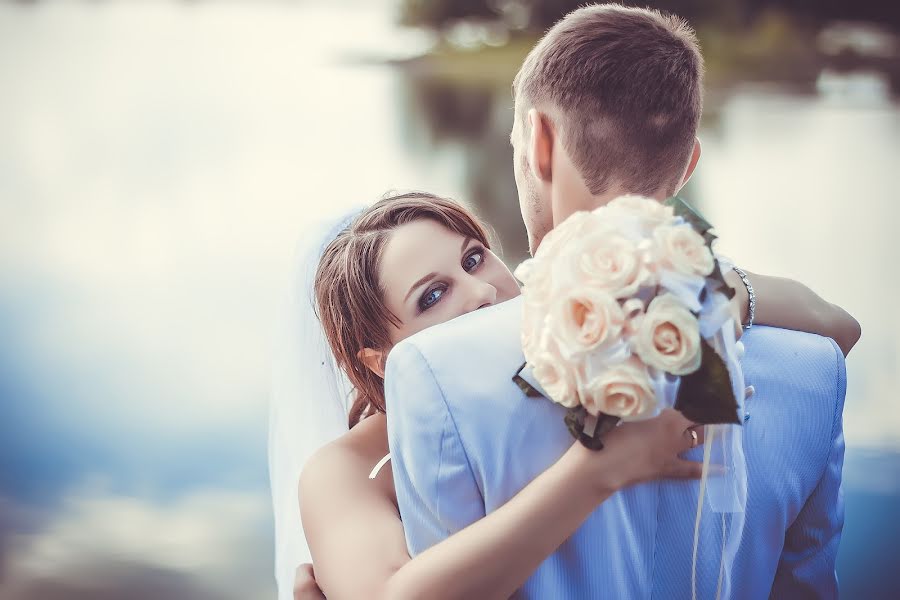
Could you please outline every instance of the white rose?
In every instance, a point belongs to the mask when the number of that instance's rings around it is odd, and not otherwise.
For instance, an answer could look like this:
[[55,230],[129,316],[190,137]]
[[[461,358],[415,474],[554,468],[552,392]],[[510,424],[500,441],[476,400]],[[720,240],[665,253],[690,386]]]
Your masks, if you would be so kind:
[[530,282],[541,269],[534,258],[530,258],[523,261],[514,271],[514,276],[521,282],[526,285]]
[[516,270],[515,275],[525,284],[522,291],[522,326],[521,341],[526,360],[530,363],[535,355],[540,351],[539,341],[546,336],[546,322],[551,295],[550,285],[552,282],[551,261],[542,261],[538,259],[530,259],[523,262]]
[[664,205],[656,200],[636,195],[624,195],[611,201],[605,206],[610,217],[619,218],[626,217],[638,219],[642,226],[643,232],[647,234],[660,225],[669,225],[674,223],[675,219],[673,207]]
[[647,365],[674,375],[685,375],[697,371],[701,362],[701,342],[697,318],[689,311],[672,294],[664,294],[653,299],[644,315],[640,317],[632,343],[634,350]]
[[661,268],[672,270],[682,275],[707,277],[712,271],[714,266],[714,259],[702,236],[693,229],[689,224],[684,223],[676,225],[665,225],[657,227],[653,232],[655,260]]
[[547,342],[546,340],[549,336],[546,323],[547,319],[547,309],[542,305],[532,303],[526,298],[523,304],[523,312],[521,336],[522,347],[526,361],[531,364],[542,351]]
[[532,369],[532,373],[539,384],[552,400],[567,408],[573,408],[579,404],[575,374],[568,363],[563,359],[553,344],[549,344],[529,362]]
[[[601,225],[583,228],[581,237],[574,242],[570,255],[572,260],[568,267],[571,279],[577,282],[583,282],[602,289],[618,299],[631,297],[643,286],[655,284],[654,277],[648,267],[649,254],[641,245],[637,244],[611,227],[614,223],[606,222]],[[561,265],[561,271],[567,267]]]
[[580,236],[583,225],[592,218],[591,212],[579,211],[571,215],[561,223],[556,226],[544,236],[535,252],[534,258],[544,261],[552,260],[560,254],[568,250],[572,242]]
[[514,275],[525,285],[522,291],[526,304],[533,306],[547,306],[560,288],[564,288],[571,284],[571,275],[565,270],[560,270],[558,265],[571,263],[566,254],[579,234],[581,224],[590,218],[590,213],[580,212],[573,215],[546,235],[533,258],[524,261],[516,268]]
[[634,357],[625,361],[611,365],[601,373],[580,385],[578,390],[582,405],[591,414],[596,416],[600,412],[628,420],[639,420],[654,413],[657,409],[658,401],[654,392],[646,366]]
[[552,333],[558,343],[561,355],[565,358],[570,359],[588,351],[598,351],[608,347],[618,341],[625,323],[625,313],[615,298],[603,290],[591,285],[579,284],[559,298],[552,305],[549,321]]
[[531,363],[536,355],[539,349],[537,342],[539,338],[539,332],[534,328],[527,328],[523,325],[520,339],[522,346],[523,352],[526,362]]

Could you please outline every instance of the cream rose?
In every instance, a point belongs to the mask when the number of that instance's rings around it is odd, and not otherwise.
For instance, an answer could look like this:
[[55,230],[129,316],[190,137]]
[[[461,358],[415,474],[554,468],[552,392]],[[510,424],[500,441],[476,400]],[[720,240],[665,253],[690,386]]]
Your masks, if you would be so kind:
[[653,299],[642,317],[632,338],[633,349],[647,365],[674,375],[684,375],[695,372],[700,367],[701,355],[699,324],[697,318],[672,294],[664,294]]
[[571,275],[575,281],[584,282],[604,290],[616,298],[627,298],[634,295],[642,286],[654,284],[653,275],[648,268],[648,255],[635,242],[620,234],[614,229],[604,226],[595,228],[588,232],[583,232],[583,236],[573,244],[572,254]]
[[653,199],[635,195],[625,195],[617,198],[608,203],[606,207],[610,216],[630,218],[637,218],[644,227],[644,231],[648,233],[658,226],[673,224],[675,219],[673,208]]
[[585,352],[601,350],[618,340],[625,324],[625,313],[615,298],[603,290],[591,285],[581,284],[571,289],[553,304],[550,313],[550,320],[553,326],[553,333],[563,357],[570,359]]
[[540,270],[535,259],[533,258],[529,258],[520,263],[514,271],[514,276],[524,284],[528,285],[534,278],[536,273]]
[[707,276],[712,272],[714,265],[714,259],[702,236],[698,233],[687,223],[676,225],[664,225],[656,228],[653,232],[653,237],[655,249],[655,257],[661,267],[669,269],[681,274],[691,276]]
[[521,337],[522,346],[526,361],[532,364],[542,352],[549,342],[549,329],[547,325],[548,313],[546,307],[533,301],[526,297],[523,306]]
[[590,414],[595,415],[601,412],[627,420],[637,420],[652,415],[657,409],[658,401],[654,393],[651,381],[645,365],[635,358],[631,358],[626,361],[611,365],[601,373],[578,387],[581,403]]
[[583,226],[593,218],[592,212],[580,211],[571,215],[564,221],[547,233],[541,241],[535,253],[535,258],[545,261],[554,259],[562,253],[568,251],[573,241],[580,236]]
[[579,399],[575,376],[570,365],[559,354],[551,343],[535,356],[534,360],[529,362],[536,380],[553,401],[567,408],[575,408],[579,403]]

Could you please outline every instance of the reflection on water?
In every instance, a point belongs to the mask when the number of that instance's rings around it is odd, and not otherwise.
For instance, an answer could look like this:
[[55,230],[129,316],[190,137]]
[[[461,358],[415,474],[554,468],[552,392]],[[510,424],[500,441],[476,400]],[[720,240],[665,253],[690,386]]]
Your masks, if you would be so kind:
[[504,258],[510,265],[519,262],[527,255],[527,237],[520,217],[512,167],[512,154],[509,138],[513,115],[509,85],[502,82],[492,85],[462,84],[412,72],[398,81],[398,94],[405,117],[401,151],[428,171],[440,167],[435,158],[441,161],[448,152],[457,158],[459,183],[463,186],[456,198],[472,203],[480,216],[490,224],[499,240]]
[[[498,233],[507,262],[515,264],[527,253],[513,181],[508,135],[512,117],[508,81],[470,84],[376,65],[338,65],[333,59],[376,46],[380,57],[411,47],[396,35],[384,8],[360,1],[351,13],[302,4],[0,5],[0,276],[0,585],[2,598],[238,598],[271,596],[271,537],[265,457],[266,402],[272,313],[291,267],[291,250],[303,223],[394,188],[423,188],[471,202]],[[847,520],[840,566],[846,597],[874,597],[900,582],[888,545],[900,532],[894,515],[900,499],[900,417],[896,397],[900,322],[890,304],[900,290],[891,274],[900,150],[900,111],[878,76],[826,72],[811,95],[761,87],[716,91],[703,126],[704,160],[686,192],[718,226],[724,251],[749,268],[799,278],[861,319],[865,337],[848,362],[846,496]]]

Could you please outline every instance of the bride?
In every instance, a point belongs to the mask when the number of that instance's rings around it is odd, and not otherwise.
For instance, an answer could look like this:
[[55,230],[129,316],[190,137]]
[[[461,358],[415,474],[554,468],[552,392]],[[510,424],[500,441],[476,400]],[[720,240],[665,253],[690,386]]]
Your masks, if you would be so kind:
[[[414,558],[409,557],[389,466],[382,469],[388,457],[383,378],[385,361],[392,346],[419,331],[477,309],[509,300],[520,293],[516,280],[492,250],[483,224],[461,205],[425,192],[391,196],[326,226],[310,240],[301,261],[304,272],[280,357],[270,422],[270,465],[276,521],[276,569],[281,599],[314,598],[510,597],[601,502],[622,488],[658,478],[699,478],[701,465],[678,456],[703,441],[702,429],[671,409],[648,421],[621,424],[606,437],[603,451],[592,453],[577,443],[503,507]],[[751,274],[757,298],[756,323],[811,332],[834,338],[846,355],[859,338],[859,326],[852,317],[795,281]],[[744,321],[748,306],[747,290],[736,273],[725,275],[736,290],[735,309]],[[572,498],[589,498],[579,506]]]

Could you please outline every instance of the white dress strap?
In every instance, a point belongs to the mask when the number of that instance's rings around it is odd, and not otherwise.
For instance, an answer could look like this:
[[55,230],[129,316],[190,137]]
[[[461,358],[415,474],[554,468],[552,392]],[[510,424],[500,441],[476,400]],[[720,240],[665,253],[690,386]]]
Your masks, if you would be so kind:
[[369,475],[369,479],[374,479],[378,473],[391,457],[390,452],[379,461],[372,470]]

